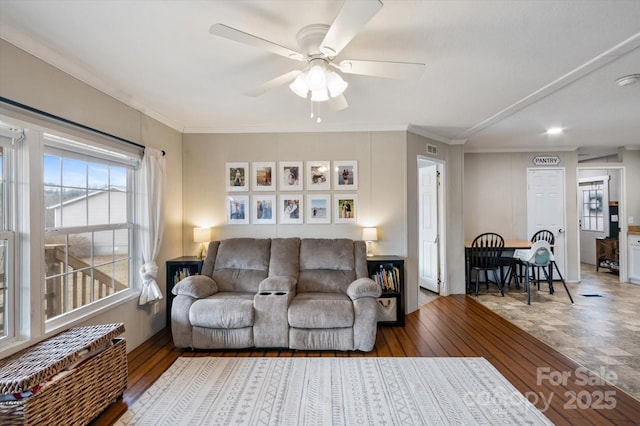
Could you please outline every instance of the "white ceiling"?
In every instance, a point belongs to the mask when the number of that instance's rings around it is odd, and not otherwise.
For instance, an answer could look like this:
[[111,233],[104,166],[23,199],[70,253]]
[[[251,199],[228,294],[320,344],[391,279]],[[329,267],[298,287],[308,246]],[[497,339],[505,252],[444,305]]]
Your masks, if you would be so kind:
[[[302,68],[302,63],[209,34],[210,25],[220,22],[297,51],[296,32],[303,26],[315,23],[331,24],[342,4],[342,0],[239,0],[125,1],[97,0],[0,0],[0,37],[182,132],[284,132],[295,131],[410,130],[449,143],[465,143],[465,151],[517,151],[631,146],[640,148],[640,83],[618,88],[616,78],[640,72],[640,0],[553,0],[509,1],[383,0],[384,6],[337,58],[426,63],[425,73],[416,81],[404,81],[344,74],[349,86],[345,94],[350,108],[335,112],[321,105],[322,124],[309,120],[309,103],[293,94],[285,84],[257,98],[242,93],[292,69]],[[566,128],[563,135],[552,137],[543,133],[550,125]]]

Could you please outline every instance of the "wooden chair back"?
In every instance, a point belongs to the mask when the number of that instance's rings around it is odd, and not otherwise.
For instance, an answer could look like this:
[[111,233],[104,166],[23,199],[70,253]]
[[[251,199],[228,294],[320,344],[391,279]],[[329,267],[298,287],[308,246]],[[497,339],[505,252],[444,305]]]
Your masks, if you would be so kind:
[[498,234],[489,232],[478,235],[473,241],[470,250],[469,259],[471,268],[491,270],[499,268],[499,263],[504,247],[504,238]]

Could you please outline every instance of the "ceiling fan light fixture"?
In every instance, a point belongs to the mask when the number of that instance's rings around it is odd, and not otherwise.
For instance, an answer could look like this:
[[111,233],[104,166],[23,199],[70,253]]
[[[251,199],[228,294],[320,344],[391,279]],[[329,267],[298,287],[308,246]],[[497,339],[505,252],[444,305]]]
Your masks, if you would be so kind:
[[307,73],[306,82],[310,90],[320,90],[326,87],[327,82],[326,71],[324,64],[320,65],[312,63],[311,67]]
[[297,95],[301,97],[306,99],[308,95],[309,89],[306,82],[306,73],[301,73],[303,74],[298,75],[294,81],[289,85],[290,89]]
[[326,88],[322,88],[320,89],[311,91],[311,101],[316,102],[322,102],[327,101],[329,100],[329,96]]
[[348,83],[342,79],[340,75],[333,71],[329,71],[326,75],[327,88],[331,97],[333,98],[341,95],[345,91],[348,86]]

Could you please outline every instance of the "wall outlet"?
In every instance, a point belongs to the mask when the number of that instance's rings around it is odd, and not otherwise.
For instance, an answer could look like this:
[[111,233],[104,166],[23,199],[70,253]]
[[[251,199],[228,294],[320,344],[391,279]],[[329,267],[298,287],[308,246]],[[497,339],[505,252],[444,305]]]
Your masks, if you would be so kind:
[[628,219],[628,224],[633,224],[634,222],[634,218],[633,216],[629,216]]
[[155,315],[159,313],[160,308],[160,304],[157,302],[152,304],[152,314]]

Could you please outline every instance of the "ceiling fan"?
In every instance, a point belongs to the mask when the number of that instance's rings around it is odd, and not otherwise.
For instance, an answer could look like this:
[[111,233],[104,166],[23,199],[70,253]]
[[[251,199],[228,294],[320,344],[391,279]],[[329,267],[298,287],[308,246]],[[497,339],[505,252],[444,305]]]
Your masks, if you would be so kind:
[[303,27],[297,34],[299,50],[294,50],[220,23],[213,24],[209,30],[211,34],[266,50],[284,57],[307,63],[303,69],[296,69],[274,78],[246,92],[250,96],[258,96],[280,85],[288,84],[292,91],[301,97],[310,99],[312,107],[319,102],[327,101],[333,110],[345,109],[348,105],[343,93],[348,85],[338,73],[365,75],[388,78],[403,79],[417,78],[426,66],[421,63],[394,62],[343,59],[337,63],[333,62],[343,49],[381,9],[383,5],[380,0],[345,0],[332,25],[314,24]]

